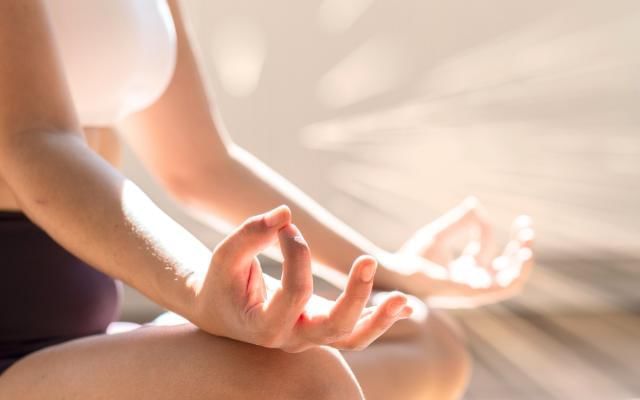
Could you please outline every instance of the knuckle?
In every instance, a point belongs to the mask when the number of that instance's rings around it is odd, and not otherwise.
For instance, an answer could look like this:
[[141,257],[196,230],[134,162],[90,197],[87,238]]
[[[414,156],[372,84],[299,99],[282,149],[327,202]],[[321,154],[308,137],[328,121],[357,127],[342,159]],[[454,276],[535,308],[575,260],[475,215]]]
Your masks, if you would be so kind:
[[295,304],[305,304],[310,298],[312,294],[312,289],[310,284],[306,282],[299,282],[301,283],[289,284],[287,287],[287,291],[288,297],[291,302]]
[[266,318],[259,324],[258,333],[259,339],[261,343],[270,348],[277,347],[281,344],[283,335],[282,330],[275,322],[267,318]]
[[262,232],[266,228],[266,224],[262,216],[252,216],[243,222],[240,228],[240,233],[244,235],[250,235],[256,233]]
[[228,245],[223,242],[214,249],[211,260],[211,264],[214,266],[219,266],[223,265],[228,258]]
[[257,344],[264,347],[269,348],[277,348],[281,347],[281,341],[279,337],[276,333],[271,330],[268,330],[262,333]]
[[329,346],[333,344],[333,343],[337,341],[337,338],[329,335],[321,337],[315,340],[314,341],[316,345],[321,346]]
[[289,276],[287,280],[285,288],[287,292],[291,297],[296,298],[307,298],[312,295],[313,287],[312,277],[308,277],[298,276],[300,277]]
[[349,335],[353,331],[350,327],[344,324],[333,321],[328,323],[326,330],[326,338],[331,342],[339,340],[344,338]]
[[346,294],[350,300],[357,304],[364,304],[369,300],[370,296],[370,290],[362,290],[360,291],[356,291]]

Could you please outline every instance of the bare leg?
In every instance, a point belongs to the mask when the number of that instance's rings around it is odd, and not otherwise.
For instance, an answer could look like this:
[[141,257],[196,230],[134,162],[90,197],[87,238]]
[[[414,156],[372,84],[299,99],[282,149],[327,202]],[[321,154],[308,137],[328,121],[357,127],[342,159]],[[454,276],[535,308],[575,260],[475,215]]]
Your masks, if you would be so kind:
[[112,335],[99,335],[69,342],[34,353],[15,364],[0,377],[0,399],[92,400],[97,399],[139,400],[144,399],[198,399],[361,399],[361,393],[353,375],[339,353],[325,348],[319,348],[298,354],[290,354],[208,335],[189,325],[170,327],[145,327],[129,332]]
[[[360,352],[342,352],[345,358],[358,379],[367,400],[399,400],[428,399],[445,400],[461,398],[468,381],[471,369],[471,363],[461,333],[443,311],[431,310],[424,321],[404,320],[398,322],[379,339],[366,349]],[[339,293],[338,289],[321,279],[317,279],[315,283],[322,295],[328,298],[335,298]]]
[[421,399],[435,399],[440,400],[457,399],[461,397],[466,386],[470,370],[469,358],[463,343],[441,314],[431,313],[425,322],[419,325],[412,321],[402,321],[392,328],[397,332],[390,331],[378,341],[362,352],[344,352],[344,356],[354,372],[368,400]]

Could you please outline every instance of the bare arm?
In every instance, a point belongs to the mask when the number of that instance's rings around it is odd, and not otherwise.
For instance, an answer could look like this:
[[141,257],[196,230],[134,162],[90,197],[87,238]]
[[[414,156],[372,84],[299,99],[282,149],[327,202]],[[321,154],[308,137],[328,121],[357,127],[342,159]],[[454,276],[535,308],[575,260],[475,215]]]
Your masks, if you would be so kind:
[[[196,56],[190,43],[186,24],[176,1],[170,1],[172,11],[178,34],[178,58],[174,76],[166,92],[157,102],[147,109],[127,118],[121,126],[131,144],[147,166],[174,195],[185,203],[214,214],[234,225],[256,212],[283,204],[290,205],[295,222],[300,227],[313,250],[314,260],[346,274],[354,258],[363,253],[378,256],[384,252],[331,214],[293,185],[280,176],[243,149],[232,143],[223,131],[219,119],[215,116],[203,77],[198,68]],[[394,273],[381,267],[376,277],[377,284],[390,288],[397,287],[394,280]]]
[[[296,223],[300,226],[313,250],[313,260],[343,273],[347,272],[352,259],[360,254],[371,254],[381,261],[375,280],[376,287],[383,289],[399,289],[439,304],[471,306],[493,302],[513,295],[525,280],[532,265],[528,241],[511,240],[503,255],[494,260],[495,251],[490,224],[474,210],[464,205],[420,230],[401,251],[393,253],[382,250],[332,215],[298,189],[247,152],[231,142],[225,134],[220,119],[216,117],[203,77],[198,68],[196,55],[190,43],[186,25],[176,0],[169,0],[178,35],[178,55],[175,73],[165,94],[149,108],[128,118],[122,126],[137,153],[156,176],[177,198],[188,204],[234,224],[261,210],[285,203],[290,206]],[[467,251],[456,260],[441,255],[452,253],[451,236],[469,238],[474,252]],[[492,267],[492,263],[504,264],[504,259],[509,259],[508,280]]]
[[[80,131],[52,36],[43,1],[4,0],[0,4],[0,174],[10,187],[23,211],[65,248],[94,267],[135,287],[160,304],[183,315],[207,332],[259,345],[297,351],[321,344],[347,349],[364,348],[400,318],[406,318],[411,312],[403,296],[397,295],[369,312],[363,311],[371,289],[376,262],[366,257],[355,260],[347,289],[336,302],[314,300],[320,303],[318,314],[311,311],[312,287],[308,248],[301,234],[291,222],[291,212],[284,207],[248,220],[211,252],[159,209],[136,186],[89,149]],[[255,255],[265,247],[279,240],[285,259],[282,282],[270,279],[266,285]]]
[[193,269],[206,269],[211,255],[207,248],[163,213],[133,184],[99,157],[87,146],[76,117],[56,50],[44,5],[39,1],[12,1],[0,2],[0,172],[14,194],[24,212],[61,244],[83,260],[110,275],[121,279],[134,286],[161,305],[183,313],[188,313],[193,294],[188,277]]

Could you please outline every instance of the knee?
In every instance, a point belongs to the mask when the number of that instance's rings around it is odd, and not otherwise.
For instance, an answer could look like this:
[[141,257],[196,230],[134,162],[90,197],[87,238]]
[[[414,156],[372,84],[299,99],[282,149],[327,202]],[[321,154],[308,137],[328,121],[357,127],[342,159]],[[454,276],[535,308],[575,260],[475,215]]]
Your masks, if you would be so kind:
[[[338,351],[325,347],[316,347],[300,353],[287,353],[280,350],[261,347],[209,335],[198,330],[194,332],[189,328],[175,328],[185,331],[185,343],[192,343],[192,354],[197,354],[197,360],[203,368],[194,367],[198,372],[198,376],[192,378],[198,382],[212,381],[207,376],[223,374],[226,378],[225,390],[232,395],[220,396],[219,382],[212,382],[212,386],[203,389],[206,394],[202,399],[217,398],[261,398],[294,399],[361,400],[362,396],[360,387],[352,371]],[[228,359],[226,366],[210,364],[211,359]]]
[[449,329],[450,342],[446,347],[447,354],[446,359],[447,368],[450,372],[455,382],[456,391],[461,393],[466,387],[472,371],[472,361],[463,339],[453,331]]
[[363,396],[359,385],[353,373],[340,353],[336,350],[324,347],[319,347],[300,353],[287,355],[295,362],[288,363],[289,367],[287,372],[290,378],[291,386],[287,398],[316,399],[362,400]]
[[456,399],[461,397],[467,385],[472,369],[472,362],[460,329],[452,325],[453,321],[440,314],[435,313],[429,316],[430,320],[428,329],[431,333],[430,336],[433,341],[433,345],[438,347],[433,352],[438,355],[435,357],[439,365],[439,369],[443,375],[440,398],[445,399]]

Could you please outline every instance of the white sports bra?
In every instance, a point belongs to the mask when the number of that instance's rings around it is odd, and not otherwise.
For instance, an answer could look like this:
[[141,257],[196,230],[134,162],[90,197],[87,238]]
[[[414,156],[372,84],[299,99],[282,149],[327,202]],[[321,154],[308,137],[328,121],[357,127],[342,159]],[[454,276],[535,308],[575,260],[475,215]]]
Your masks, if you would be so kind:
[[176,57],[176,32],[166,0],[47,0],[48,6],[58,47],[60,51],[72,97],[81,122],[85,125],[111,125],[126,115],[149,106],[162,94],[169,82],[174,70]]

